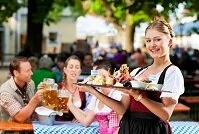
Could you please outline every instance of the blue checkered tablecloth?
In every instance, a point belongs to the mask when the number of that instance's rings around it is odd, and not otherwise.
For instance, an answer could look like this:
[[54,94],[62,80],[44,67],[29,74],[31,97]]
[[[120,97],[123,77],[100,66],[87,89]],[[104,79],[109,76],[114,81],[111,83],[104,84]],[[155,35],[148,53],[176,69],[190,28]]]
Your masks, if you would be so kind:
[[172,134],[199,134],[199,122],[182,121],[181,121],[171,121],[170,123],[172,130]]
[[[33,124],[34,134],[99,134],[99,127],[97,123],[90,124],[92,125],[88,127],[86,127],[82,126],[80,123],[64,122],[55,122],[55,124],[51,126],[43,125],[42,125],[37,122],[33,122]],[[172,134],[199,134],[199,122],[181,121],[171,121],[170,123],[172,130]]]
[[39,122],[33,122],[33,124],[34,134],[99,134],[99,128],[98,123],[94,123],[89,126],[90,127],[85,127],[80,124],[80,123],[64,122],[55,122],[55,124],[51,126],[43,125],[39,124]]

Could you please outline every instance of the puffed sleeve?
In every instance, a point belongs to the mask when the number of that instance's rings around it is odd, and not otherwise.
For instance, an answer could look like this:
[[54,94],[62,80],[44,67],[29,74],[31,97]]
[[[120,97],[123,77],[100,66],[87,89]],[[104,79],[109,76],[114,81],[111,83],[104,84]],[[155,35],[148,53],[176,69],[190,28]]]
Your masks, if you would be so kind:
[[169,91],[171,92],[162,92],[160,98],[165,97],[170,97],[175,100],[178,101],[179,96],[184,93],[184,79],[182,74],[178,67],[174,66],[170,66],[166,72],[164,80],[164,84],[163,85],[162,90]]

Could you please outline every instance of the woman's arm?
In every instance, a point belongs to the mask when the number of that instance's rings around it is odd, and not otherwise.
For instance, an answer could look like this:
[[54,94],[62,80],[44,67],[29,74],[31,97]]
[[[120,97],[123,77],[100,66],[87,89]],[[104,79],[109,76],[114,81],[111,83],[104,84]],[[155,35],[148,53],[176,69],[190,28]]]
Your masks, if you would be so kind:
[[96,90],[91,87],[86,87],[80,86],[79,89],[82,92],[89,92],[95,96],[106,105],[112,109],[113,111],[117,112],[117,114],[123,115],[125,113],[129,106],[130,100],[130,99],[129,95],[125,94],[122,94],[122,98],[121,101],[118,101],[111,98],[103,94]]
[[90,125],[94,120],[95,114],[93,111],[89,110],[86,112],[80,109],[74,105],[72,104],[68,104],[68,107],[69,109],[73,114],[78,121],[86,127]]
[[72,99],[72,95],[70,95],[67,105],[69,109],[77,120],[85,126],[87,127],[88,126],[94,121],[95,113],[91,110],[88,109],[87,111],[84,111],[79,108],[73,104]]
[[145,104],[145,108],[146,107],[153,113],[164,121],[168,121],[172,114],[174,109],[177,102],[178,101],[171,99],[173,98],[166,97],[162,98],[162,103],[157,102],[152,100],[145,97],[143,97],[140,101],[144,106]]
[[[157,102],[150,99],[144,96],[140,99],[140,102],[146,107],[153,113],[165,121],[168,121],[172,114],[176,104],[177,104],[179,96],[184,92],[184,80],[182,75],[179,69],[175,66],[170,66],[172,67],[169,67],[165,75],[164,82],[163,86],[161,90],[170,91],[170,93],[164,92],[162,92],[160,98],[161,98],[161,102]],[[136,100],[138,98],[139,94],[138,92],[133,92],[132,90],[131,94],[129,91],[129,94],[133,96]]]
[[129,90],[125,93],[128,93],[130,95],[136,100],[140,102],[153,113],[160,118],[165,121],[168,121],[172,114],[176,104],[177,104],[177,101],[173,99],[170,97],[162,97],[162,102],[157,102],[150,99],[145,96],[141,96],[143,95],[138,92],[138,91]]

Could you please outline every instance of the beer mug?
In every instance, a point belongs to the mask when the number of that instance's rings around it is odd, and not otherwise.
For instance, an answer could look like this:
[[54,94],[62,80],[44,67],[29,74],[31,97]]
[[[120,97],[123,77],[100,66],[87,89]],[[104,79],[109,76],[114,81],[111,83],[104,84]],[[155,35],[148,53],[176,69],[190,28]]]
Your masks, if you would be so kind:
[[51,109],[55,110],[57,106],[57,100],[58,90],[57,92],[58,85],[55,83],[56,84],[48,85],[48,87],[43,93],[43,101],[42,102],[43,106],[47,107]]
[[60,89],[59,91],[58,89],[57,103],[57,111],[62,111],[60,112],[67,113],[68,112],[68,108],[67,105],[69,97],[69,93],[68,90]]
[[44,86],[44,90],[51,88],[52,85],[55,84],[55,80],[51,78],[44,78],[42,83]]

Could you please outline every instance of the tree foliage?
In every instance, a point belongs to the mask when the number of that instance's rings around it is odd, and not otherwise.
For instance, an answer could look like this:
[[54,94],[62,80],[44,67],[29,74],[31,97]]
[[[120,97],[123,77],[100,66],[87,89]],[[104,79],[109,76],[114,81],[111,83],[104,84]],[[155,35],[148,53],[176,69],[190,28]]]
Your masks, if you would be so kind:
[[71,17],[72,17],[76,18],[81,15],[84,15],[84,13],[82,9],[81,0],[54,0],[54,2],[51,9],[48,14],[47,17],[46,17],[44,22],[48,25],[51,23],[56,23],[60,21],[60,20],[63,16],[63,14],[62,14],[64,9],[69,8],[69,9],[71,12],[70,18]]
[[20,4],[17,0],[0,0],[0,24],[1,24],[6,21],[9,20],[7,19],[13,15],[13,13],[15,13],[22,5],[23,7],[25,2],[21,2]]
[[[52,23],[58,22],[62,16],[62,12],[66,7],[70,9],[74,18],[76,18],[81,15],[88,14],[95,14],[105,17],[106,21],[114,24],[117,29],[124,30],[128,30],[130,38],[133,42],[134,36],[135,26],[138,26],[141,22],[152,21],[153,16],[162,15],[168,19],[169,13],[171,12],[175,12],[177,8],[179,3],[184,3],[186,8],[189,12],[188,11],[189,15],[194,14],[199,14],[198,7],[199,5],[198,0],[191,0],[187,1],[183,0],[151,0],[153,1],[145,0],[19,0],[0,0],[0,24],[5,21],[10,17],[22,6],[27,6],[28,1],[37,2],[33,5],[33,9],[31,12],[30,21],[27,23],[31,23],[29,29],[33,26],[32,31],[36,30],[34,28],[38,23],[42,29],[41,25],[45,23],[49,25]],[[30,38],[32,41],[28,43],[30,47],[35,44],[40,45],[41,40],[34,43],[34,40],[40,40],[43,38],[39,37],[36,39]],[[164,10],[158,11],[156,8],[158,4],[162,6]],[[31,29],[27,32],[31,35],[29,36],[35,36],[31,33]],[[34,50],[36,51],[40,51],[40,47]],[[43,32],[41,31],[37,30],[39,32]]]
[[199,19],[199,9],[198,11],[199,7],[199,1],[197,0],[188,0],[184,2],[185,8],[186,9],[188,10],[184,13],[186,16],[190,16],[197,15],[197,19]]

